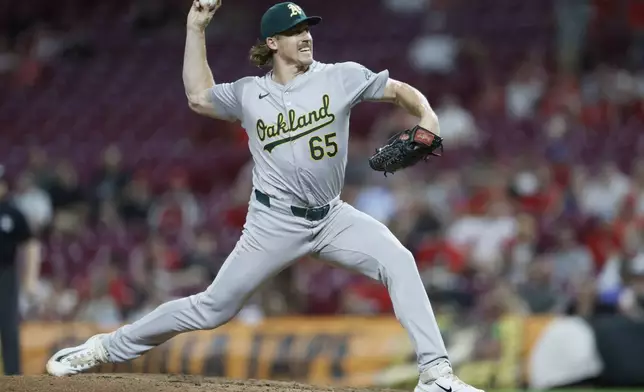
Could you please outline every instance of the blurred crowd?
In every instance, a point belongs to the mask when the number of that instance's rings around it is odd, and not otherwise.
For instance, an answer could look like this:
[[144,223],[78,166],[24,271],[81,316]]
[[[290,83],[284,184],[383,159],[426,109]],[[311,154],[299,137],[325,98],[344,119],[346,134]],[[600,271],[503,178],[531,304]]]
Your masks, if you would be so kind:
[[[366,132],[352,133],[343,199],[389,226],[403,244],[413,251],[435,310],[457,313],[471,322],[491,320],[506,312],[579,314],[620,313],[635,317],[644,316],[644,160],[636,158],[644,152],[644,79],[639,11],[630,1],[554,1],[552,14],[556,16],[558,51],[554,56],[545,48],[531,47],[501,80],[490,71],[495,65],[484,45],[456,40],[445,33],[429,33],[409,46],[409,60],[419,73],[446,78],[467,68],[479,78],[471,91],[426,91],[438,115],[446,142],[445,156],[388,177],[370,171],[366,159],[391,133],[412,125],[415,120],[397,109],[382,108]],[[251,191],[251,161],[239,170],[233,183],[218,193],[217,206],[193,184],[206,174],[179,167],[165,173],[162,182],[152,181],[144,169],[125,163],[118,143],[107,146],[97,162],[80,163],[47,153],[47,145],[31,144],[27,165],[14,175],[13,197],[45,244],[41,287],[23,299],[23,314],[26,319],[87,321],[108,325],[134,320],[166,300],[204,290],[212,281],[241,232]],[[248,323],[279,314],[377,314],[393,312],[385,287],[377,283],[306,256],[263,286],[239,315]],[[53,27],[35,23],[26,28],[14,17],[7,34],[0,38],[0,72],[21,86],[38,85],[39,65],[51,58],[63,63],[78,55],[92,55],[91,29],[72,14]],[[142,2],[135,2],[130,15],[137,28],[148,29],[158,25],[182,23],[169,11],[176,2]],[[435,18],[449,1],[383,1],[394,12],[430,12]],[[575,14],[577,26],[562,16]],[[91,166],[91,177],[78,176]]]
[[[563,312],[588,315],[597,312],[624,312],[639,316],[644,275],[644,161],[636,161],[629,176],[608,161],[593,169],[550,163],[539,158],[519,157],[507,162],[493,162],[449,170],[432,169],[430,165],[386,177],[370,172],[362,156],[356,153],[350,161],[343,199],[389,226],[399,239],[414,252],[420,271],[435,306],[454,308],[476,315],[482,311],[538,313]],[[212,281],[234,242],[219,240],[240,235],[250,192],[250,165],[241,171],[215,229],[204,226],[201,217],[205,207],[190,189],[188,174],[179,170],[169,173],[166,189],[152,190],[144,173],[121,166],[118,147],[108,146],[91,182],[79,184],[75,168],[63,159],[51,161],[42,150],[33,148],[29,165],[14,181],[13,198],[46,244],[41,291],[25,305],[26,317],[60,320],[77,319],[102,323],[118,323],[172,298],[203,290]],[[379,283],[305,257],[265,286],[243,311],[251,318],[280,314],[388,313],[392,311],[386,290]],[[355,151],[369,152],[362,141],[352,144]]]

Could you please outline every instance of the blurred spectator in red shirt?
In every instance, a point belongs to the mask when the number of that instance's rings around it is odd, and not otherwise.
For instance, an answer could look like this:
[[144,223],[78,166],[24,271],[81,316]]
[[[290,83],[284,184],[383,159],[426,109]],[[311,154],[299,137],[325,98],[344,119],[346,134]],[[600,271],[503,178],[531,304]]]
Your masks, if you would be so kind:
[[309,257],[305,257],[294,266],[293,275],[295,288],[302,297],[302,313],[307,314],[332,314],[336,313],[340,310],[342,295],[348,284],[358,277],[354,273],[344,269],[328,265],[325,263]]
[[393,306],[387,288],[381,283],[376,281],[365,279],[358,279],[357,281],[350,284],[342,291],[341,298],[340,313],[351,314],[375,315],[378,314],[393,314]]
[[194,195],[189,187],[189,182],[188,173],[181,168],[169,173],[169,188],[155,201],[150,210],[149,217],[149,222],[152,229],[164,233],[177,233],[188,238],[192,235],[192,230],[198,226],[201,222],[200,207]]

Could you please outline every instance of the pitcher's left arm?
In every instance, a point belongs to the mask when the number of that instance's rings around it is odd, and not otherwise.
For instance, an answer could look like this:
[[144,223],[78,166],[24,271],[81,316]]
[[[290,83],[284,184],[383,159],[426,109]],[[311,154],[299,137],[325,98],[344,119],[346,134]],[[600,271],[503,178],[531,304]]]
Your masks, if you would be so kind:
[[419,119],[418,124],[411,129],[402,130],[389,139],[386,145],[377,149],[375,154],[368,161],[373,170],[392,173],[413,165],[422,160],[427,160],[430,155],[441,156],[443,148],[437,116],[422,93],[415,88],[403,82],[390,78],[387,70],[376,73],[356,62],[337,63],[335,67],[339,74],[342,88],[347,98],[347,102],[351,108],[362,101],[389,102],[393,103]]
[[406,83],[390,78],[386,83],[382,97],[374,99],[372,101],[390,102],[406,110],[409,114],[419,118],[419,126],[432,132],[437,135],[440,135],[440,129],[438,119],[435,113],[431,107],[426,97],[417,89]]
[[430,156],[442,156],[443,146],[438,119],[425,96],[415,88],[405,83],[389,78],[386,82],[380,94],[374,96],[369,100],[391,102],[405,110],[410,114],[419,118],[418,124],[412,128],[403,130],[397,133],[392,137],[369,158],[369,165],[373,170],[391,173],[414,165],[422,160],[427,161]]
[[347,96],[351,107],[363,101],[380,102],[390,102],[402,108],[415,117],[419,118],[419,126],[430,131],[436,135],[440,134],[437,116],[429,104],[427,99],[420,91],[406,83],[390,78],[388,70],[384,70],[376,73],[356,62],[344,62],[336,65],[336,69],[339,71],[342,88]]

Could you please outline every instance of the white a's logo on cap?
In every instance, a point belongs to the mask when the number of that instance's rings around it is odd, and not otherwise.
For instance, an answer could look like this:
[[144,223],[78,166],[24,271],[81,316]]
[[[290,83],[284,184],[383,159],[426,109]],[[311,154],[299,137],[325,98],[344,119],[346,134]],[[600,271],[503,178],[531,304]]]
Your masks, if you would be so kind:
[[292,17],[303,14],[302,8],[297,5],[292,3],[289,3],[287,6],[291,12],[290,17]]

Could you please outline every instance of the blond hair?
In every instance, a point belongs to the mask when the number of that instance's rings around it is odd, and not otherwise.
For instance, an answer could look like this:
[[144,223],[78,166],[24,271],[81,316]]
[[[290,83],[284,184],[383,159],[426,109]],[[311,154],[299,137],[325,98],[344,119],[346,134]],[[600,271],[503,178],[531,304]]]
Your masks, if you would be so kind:
[[273,63],[273,57],[274,51],[268,47],[268,45],[264,42],[259,42],[250,48],[249,55],[251,64],[261,68],[268,67],[272,67]]

